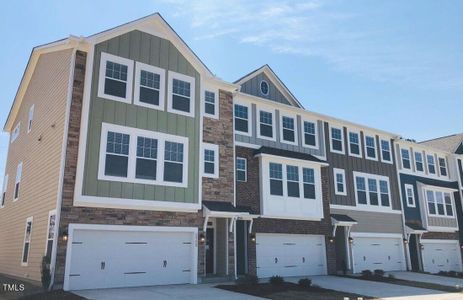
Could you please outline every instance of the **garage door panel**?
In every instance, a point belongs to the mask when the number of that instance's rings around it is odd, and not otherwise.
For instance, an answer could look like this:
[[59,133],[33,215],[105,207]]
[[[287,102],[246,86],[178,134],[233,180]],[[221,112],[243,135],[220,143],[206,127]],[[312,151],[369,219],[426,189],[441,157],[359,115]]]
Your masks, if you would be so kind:
[[354,237],[354,243],[352,247],[354,263],[354,272],[358,273],[364,270],[370,270],[381,269],[385,271],[396,271],[405,269],[405,260],[400,238],[370,237]]
[[424,271],[433,273],[437,273],[440,271],[456,271],[460,272],[462,270],[460,253],[459,252],[459,241],[452,241],[450,242],[446,241],[442,242],[422,240],[423,248],[422,253],[423,259],[423,263]]

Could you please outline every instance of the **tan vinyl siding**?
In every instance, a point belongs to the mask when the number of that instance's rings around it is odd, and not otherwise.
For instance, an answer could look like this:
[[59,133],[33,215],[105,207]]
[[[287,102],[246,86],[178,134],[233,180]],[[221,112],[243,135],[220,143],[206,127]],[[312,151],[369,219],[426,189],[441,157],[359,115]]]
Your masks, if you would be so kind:
[[[14,122],[14,127],[20,120],[21,128],[19,137],[9,145],[8,155],[5,173],[9,175],[8,185],[6,195],[5,207],[0,209],[0,273],[9,274],[22,277],[28,277],[33,280],[40,280],[40,264],[45,251],[49,211],[56,207],[65,119],[65,115],[72,50],[62,51],[42,54],[38,61],[33,75],[24,97],[18,114]],[[33,219],[28,266],[21,266],[24,235],[26,219],[31,215]],[[13,197],[17,164],[22,161],[23,165],[19,199],[13,202]],[[27,133],[28,116],[31,105],[35,105],[31,132]]]
[[331,209],[331,214],[342,214],[347,215],[352,218],[358,222],[358,224],[352,226],[352,232],[358,232],[381,233],[402,233],[402,218],[401,214],[392,213],[370,212],[350,210]]

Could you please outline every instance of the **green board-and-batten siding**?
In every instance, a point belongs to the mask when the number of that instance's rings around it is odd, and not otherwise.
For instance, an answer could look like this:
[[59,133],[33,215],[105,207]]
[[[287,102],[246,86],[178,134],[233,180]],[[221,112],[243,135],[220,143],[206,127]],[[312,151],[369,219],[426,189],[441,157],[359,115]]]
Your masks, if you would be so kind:
[[[170,41],[138,31],[133,31],[95,45],[94,58],[88,128],[83,187],[83,195],[144,200],[170,201],[192,203],[198,203],[198,188],[200,133],[200,75]],[[188,188],[182,188],[98,180],[98,170],[100,146],[101,126],[103,122],[176,135],[188,137],[189,141],[188,172]],[[195,78],[195,118],[188,117],[167,112],[167,71],[166,80],[165,106],[164,111],[157,110],[105,99],[98,97],[98,79],[101,51],[158,67],[190,76]],[[162,152],[157,155],[164,155]]]

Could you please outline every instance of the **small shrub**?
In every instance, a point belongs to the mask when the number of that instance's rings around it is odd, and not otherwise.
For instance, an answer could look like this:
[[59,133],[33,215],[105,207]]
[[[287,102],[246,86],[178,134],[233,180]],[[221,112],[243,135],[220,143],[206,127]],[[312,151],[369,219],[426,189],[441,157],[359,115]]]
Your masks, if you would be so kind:
[[463,276],[463,272],[458,272],[457,275],[458,277],[462,278]]
[[363,277],[370,277],[374,274],[369,270],[364,270],[361,272],[362,276]]
[[393,274],[389,274],[388,277],[390,279],[395,279],[395,276]]
[[241,277],[236,280],[236,284],[239,285],[246,285],[250,286],[253,285],[257,285],[258,283],[258,277],[254,275],[246,275],[242,277]]
[[303,278],[298,281],[299,286],[301,286],[303,288],[310,288],[312,285],[312,281],[308,278]]
[[448,275],[454,277],[458,277],[458,273],[455,271],[450,271],[449,270]]
[[378,277],[383,277],[385,274],[384,270],[380,269],[375,269],[374,271],[374,275]]
[[42,287],[46,290],[48,289],[51,281],[50,261],[50,260],[47,256],[43,256],[42,260],[41,269],[41,277]]
[[444,271],[440,271],[436,274],[444,276],[448,276],[449,275],[448,272]]
[[280,276],[276,275],[277,276],[272,276],[269,281],[271,283],[269,284],[276,285],[282,285],[284,282],[284,278]]

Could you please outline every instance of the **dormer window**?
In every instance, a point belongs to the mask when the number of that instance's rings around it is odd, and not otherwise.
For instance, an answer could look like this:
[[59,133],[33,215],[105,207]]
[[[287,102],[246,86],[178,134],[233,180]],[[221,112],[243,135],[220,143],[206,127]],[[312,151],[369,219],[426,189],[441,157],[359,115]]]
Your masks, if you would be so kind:
[[269,93],[269,85],[267,81],[263,80],[260,83],[260,91],[263,95],[267,96]]

